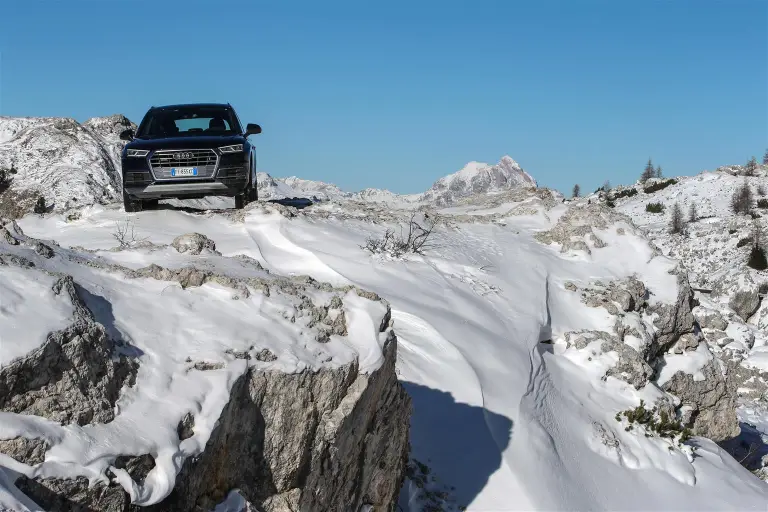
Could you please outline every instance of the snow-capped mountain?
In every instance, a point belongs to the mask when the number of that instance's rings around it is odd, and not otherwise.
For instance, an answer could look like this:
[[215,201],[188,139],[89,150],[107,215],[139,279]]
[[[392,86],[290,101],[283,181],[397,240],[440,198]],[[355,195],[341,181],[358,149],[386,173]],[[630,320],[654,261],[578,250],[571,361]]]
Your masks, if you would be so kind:
[[477,162],[471,162],[457,172],[439,179],[422,196],[420,200],[442,206],[448,206],[463,198],[475,195],[487,194],[504,191],[520,187],[536,187],[537,183],[533,177],[522,169],[518,163],[508,156],[504,156],[498,163],[493,165]]
[[123,129],[133,126],[125,116],[116,115],[104,118],[93,118],[82,124],[73,119],[63,118],[18,118],[0,117],[0,169],[15,170],[9,189],[0,196],[0,201],[9,209],[11,203],[33,203],[39,195],[44,197],[47,204],[57,211],[80,205],[112,202],[119,199],[120,189],[119,155],[124,143],[116,137]]
[[317,201],[321,201],[342,200],[350,198],[353,194],[341,190],[338,186],[320,181],[303,179],[295,176],[284,178],[277,179],[292,188],[298,197],[305,197]]

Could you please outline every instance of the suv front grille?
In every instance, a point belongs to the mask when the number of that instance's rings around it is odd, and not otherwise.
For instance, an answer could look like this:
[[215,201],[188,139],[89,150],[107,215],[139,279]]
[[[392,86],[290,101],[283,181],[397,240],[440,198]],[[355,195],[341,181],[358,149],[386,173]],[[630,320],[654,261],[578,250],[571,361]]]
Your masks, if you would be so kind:
[[211,178],[215,172],[217,161],[217,155],[212,149],[192,149],[188,150],[161,150],[155,151],[150,159],[150,166],[157,180],[169,179],[190,179],[190,176],[176,177],[171,175],[172,168],[185,167],[197,167],[197,174],[194,178],[202,179]]

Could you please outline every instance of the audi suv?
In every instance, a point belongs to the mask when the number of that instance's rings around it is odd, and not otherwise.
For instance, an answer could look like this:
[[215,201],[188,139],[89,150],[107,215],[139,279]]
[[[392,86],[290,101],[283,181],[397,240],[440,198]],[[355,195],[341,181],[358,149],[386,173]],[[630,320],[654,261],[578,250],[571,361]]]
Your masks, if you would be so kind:
[[136,130],[129,129],[122,132],[119,138],[128,141],[121,154],[123,199],[125,212],[135,212],[156,205],[159,200],[170,198],[188,199],[215,196],[235,197],[235,208],[242,209],[247,203],[258,199],[255,148],[249,139],[250,135],[262,133],[259,124],[248,124],[244,130],[231,104],[200,103],[151,107]]

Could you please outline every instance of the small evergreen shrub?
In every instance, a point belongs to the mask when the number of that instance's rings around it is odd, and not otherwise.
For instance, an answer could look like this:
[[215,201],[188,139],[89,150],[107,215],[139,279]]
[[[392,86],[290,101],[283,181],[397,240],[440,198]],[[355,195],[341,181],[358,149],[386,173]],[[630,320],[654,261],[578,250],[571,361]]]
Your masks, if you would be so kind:
[[685,222],[682,209],[679,203],[676,202],[673,207],[670,222],[670,229],[671,233],[676,234],[683,233],[685,230]]
[[749,237],[745,237],[740,239],[737,243],[736,247],[738,248],[746,246],[751,244],[753,238]]
[[756,270],[766,270],[768,267],[768,261],[766,258],[765,251],[761,247],[757,246],[753,246],[751,251],[747,265],[752,268]]
[[649,410],[645,409],[645,402],[641,399],[640,404],[633,409],[629,409],[616,414],[616,420],[620,422],[622,416],[626,418],[629,424],[625,428],[626,431],[630,431],[636,426],[643,426],[647,432],[645,436],[649,437],[655,433],[660,437],[665,437],[673,439],[679,435],[679,442],[683,443],[689,440],[692,436],[692,432],[689,428],[685,427],[678,421],[671,419],[666,411],[659,411],[657,416],[657,406]]
[[611,199],[615,201],[617,199],[628,197],[632,197],[638,193],[637,189],[633,188],[629,188],[616,192],[614,192],[611,197]]
[[768,207],[768,199],[762,198],[757,201],[757,207],[763,209],[767,209]]
[[39,196],[35,204],[33,209],[34,213],[39,214],[43,214],[47,211],[47,207],[46,202],[44,196]]
[[766,190],[765,188],[762,184],[757,186],[757,191],[758,195],[763,196],[767,195],[766,194]]
[[735,190],[731,198],[730,206],[734,214],[748,214],[752,208],[753,198],[752,191],[748,183],[746,181]]
[[665,207],[663,203],[659,202],[656,202],[652,203],[647,203],[646,206],[646,212],[655,213],[661,213],[664,211]]
[[644,187],[643,190],[646,193],[651,193],[656,192],[665,188],[669,186],[677,183],[677,179],[671,178],[669,179],[650,184]]

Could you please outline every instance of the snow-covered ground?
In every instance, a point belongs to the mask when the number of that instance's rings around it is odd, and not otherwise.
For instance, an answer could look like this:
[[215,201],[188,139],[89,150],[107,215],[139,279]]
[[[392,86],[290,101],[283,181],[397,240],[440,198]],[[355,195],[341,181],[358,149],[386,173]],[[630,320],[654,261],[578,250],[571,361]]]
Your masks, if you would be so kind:
[[[413,463],[422,476],[407,479],[399,506],[413,512],[425,510],[430,499],[444,510],[504,511],[509,510],[765,510],[768,487],[709,439],[694,438],[695,452],[670,440],[644,435],[641,429],[626,431],[617,413],[666,394],[652,382],[640,390],[605,373],[616,361],[616,352],[603,352],[598,342],[579,349],[564,340],[566,333],[583,330],[611,331],[616,318],[603,308],[587,307],[576,290],[634,274],[647,285],[654,301],[674,303],[678,285],[671,273],[676,261],[656,253],[630,223],[619,221],[593,231],[602,242],[583,236],[587,249],[561,252],[560,244],[543,244],[535,235],[556,226],[569,205],[528,194],[513,200],[506,196],[441,212],[447,222],[436,227],[433,246],[423,254],[396,258],[372,255],[359,246],[409,218],[409,212],[353,203],[316,205],[288,217],[277,207],[252,205],[243,218],[223,212],[171,208],[126,215],[118,205],[83,208],[78,219],[68,221],[64,215],[26,216],[19,223],[26,234],[42,240],[55,239],[62,247],[134,269],[153,263],[176,269],[190,262],[231,275],[259,275],[259,271],[235,262],[235,255],[250,257],[274,275],[307,275],[336,286],[352,284],[377,293],[391,303],[399,347],[397,371],[414,402],[411,437]],[[339,344],[339,353],[304,339],[272,303],[262,303],[258,295],[232,302],[231,291],[212,285],[186,289],[146,280],[106,284],[117,277],[83,272],[74,263],[63,268],[114,305],[114,328],[144,353],[137,388],[122,399],[121,413],[110,425],[133,424],[131,419],[151,412],[156,418],[138,433],[115,438],[115,427],[83,427],[70,437],[61,426],[35,424],[67,439],[52,454],[97,472],[105,468],[80,456],[89,441],[109,439],[116,443],[164,442],[163,416],[192,403],[212,422],[226,397],[226,383],[243,370],[243,362],[226,356],[225,347],[247,350],[255,341],[280,356],[275,364],[309,364],[331,357],[339,363],[358,352],[375,365],[377,340],[363,334],[356,347]],[[128,220],[143,241],[166,245],[181,233],[198,232],[214,241],[219,254],[188,255],[150,245],[113,252],[115,227]],[[167,492],[173,481],[172,467],[160,462],[158,473],[135,496],[145,503]],[[361,319],[358,335],[376,314],[345,296],[349,317]],[[224,364],[216,373],[187,371],[186,356]],[[669,363],[694,375],[706,354],[696,353]],[[181,450],[192,454],[206,436],[193,437]],[[30,421],[3,421],[4,428],[30,428]],[[164,305],[151,312],[139,305],[145,302]],[[198,318],[182,328],[176,318]],[[95,443],[108,454],[110,441]],[[179,452],[162,452],[167,461]]]

